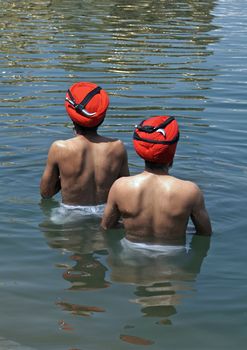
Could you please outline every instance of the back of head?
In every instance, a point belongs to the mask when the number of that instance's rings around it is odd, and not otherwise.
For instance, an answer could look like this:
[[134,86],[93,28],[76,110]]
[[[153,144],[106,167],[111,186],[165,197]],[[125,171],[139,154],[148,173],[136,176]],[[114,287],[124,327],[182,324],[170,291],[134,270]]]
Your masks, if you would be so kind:
[[136,153],[142,158],[146,161],[153,163],[160,164],[164,164],[168,166],[172,164],[174,156],[176,151],[177,143],[179,139],[179,129],[177,121],[173,117],[165,116],[157,116],[142,121],[136,128],[134,132],[133,138],[133,142]]
[[109,99],[108,95],[105,90],[93,83],[87,82],[80,82],[73,84],[67,92],[65,100],[65,107],[68,114],[72,121],[77,124],[87,128],[96,127],[100,125],[103,121],[105,117],[106,112],[109,105]]

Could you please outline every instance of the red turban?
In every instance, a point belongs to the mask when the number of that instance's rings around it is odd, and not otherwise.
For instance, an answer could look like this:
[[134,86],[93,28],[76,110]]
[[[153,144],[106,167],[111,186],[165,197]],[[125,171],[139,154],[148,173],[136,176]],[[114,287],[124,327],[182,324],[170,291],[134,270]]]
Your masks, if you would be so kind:
[[168,165],[172,163],[173,158],[175,154],[177,143],[179,139],[179,130],[177,122],[173,117],[163,116],[156,116],[158,117],[153,117],[146,120],[142,121],[140,125],[136,126],[133,137],[133,142],[135,150],[140,157],[147,161],[155,163],[166,164]]
[[72,85],[68,91],[66,95],[65,103],[65,107],[68,114],[72,121],[84,127],[94,127],[99,125],[104,119],[107,109],[109,105],[109,99],[108,95],[105,90],[101,89],[100,87],[93,83],[87,82],[79,82]]

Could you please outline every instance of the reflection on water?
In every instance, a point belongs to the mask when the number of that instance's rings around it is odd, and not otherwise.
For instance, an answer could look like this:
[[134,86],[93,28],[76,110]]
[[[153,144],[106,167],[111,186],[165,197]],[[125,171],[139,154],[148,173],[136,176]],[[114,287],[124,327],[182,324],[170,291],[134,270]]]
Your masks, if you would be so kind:
[[[100,261],[100,255],[107,255],[107,249],[104,238],[99,230],[100,217],[96,214],[95,217],[86,215],[79,220],[75,221],[70,221],[64,224],[57,225],[52,222],[52,210],[59,207],[59,203],[54,200],[45,201],[41,200],[40,205],[46,218],[40,226],[48,244],[51,248],[69,252],[69,258],[72,263],[57,263],[56,267],[64,270],[62,276],[69,284],[68,291],[78,292],[85,291],[94,291],[109,287],[110,283],[106,278],[107,267]],[[55,303],[62,308],[61,309],[69,312],[74,315],[87,317],[92,316],[96,313],[105,311],[103,307],[99,306],[85,305],[72,303],[67,300],[60,300]],[[59,325],[64,329],[64,321]],[[66,330],[69,330],[66,325]]]
[[[210,244],[210,237],[193,236],[190,245],[190,249],[187,251],[173,253],[171,251],[167,253],[157,252],[156,254],[144,252],[139,251],[126,253],[120,245],[110,250],[108,261],[111,271],[111,279],[115,282],[126,283],[136,285],[135,298],[130,300],[141,305],[141,310],[144,316],[168,318],[177,312],[175,306],[181,302],[183,298],[188,297],[189,293],[194,291],[194,283],[201,268],[203,260],[207,255]],[[163,319],[162,323],[166,324]]]
[[102,312],[106,311],[102,308],[93,306],[86,306],[75,304],[67,303],[69,302],[59,301],[61,302],[57,302],[57,305],[61,306],[63,310],[69,311],[70,312],[74,315],[81,316],[85,316],[87,317],[92,315],[93,313],[98,312]]
[[72,267],[68,268],[63,274],[63,278],[71,283],[70,290],[97,290],[97,289],[109,287],[110,283],[105,280],[105,275],[107,268],[96,258],[91,254],[79,254],[71,256],[71,259],[75,260],[76,264]]
[[[156,251],[140,250],[131,249],[127,246],[122,244],[123,241],[118,239],[119,234],[115,232],[116,237],[109,235],[103,235],[99,228],[99,218],[90,218],[86,216],[79,222],[69,223],[65,225],[55,225],[50,221],[44,221],[41,226],[47,241],[50,247],[71,253],[70,260],[73,264],[59,263],[55,266],[66,270],[61,274],[65,280],[70,283],[69,291],[78,292],[93,291],[110,288],[112,283],[128,284],[136,287],[134,292],[134,296],[129,299],[130,302],[140,304],[142,315],[151,317],[160,318],[159,324],[171,324],[171,316],[177,313],[176,306],[194,292],[194,284],[201,267],[203,260],[207,255],[210,244],[210,237],[193,236],[187,249],[179,249],[175,247]],[[102,306],[82,305],[63,300],[56,303],[63,309],[79,316],[91,316],[95,313],[106,311]],[[54,201],[48,201],[48,206],[46,201],[42,201],[41,206],[48,217],[53,206],[58,204]],[[105,276],[109,270],[110,280]]]
[[64,251],[71,252],[70,260],[74,262],[73,266],[69,264],[66,265],[57,263],[57,267],[62,268],[66,267],[66,270],[63,274],[63,278],[71,284],[70,290],[95,290],[101,288],[105,288],[109,286],[109,282],[105,281],[105,274],[107,269],[95,255],[103,255],[107,254],[107,249],[104,238],[99,230],[99,226],[101,218],[97,215],[91,217],[87,215],[83,216],[81,213],[81,219],[76,221],[70,221],[64,224],[57,225],[51,220],[53,209],[59,207],[59,203],[54,200],[47,201],[41,201],[40,206],[46,216],[46,220],[40,225],[49,246],[55,249],[59,249]]
[[[126,117],[131,124],[136,123],[130,117],[134,118],[163,111],[173,111],[180,117],[183,112],[203,111],[204,107],[203,103],[207,98],[203,92],[210,88],[209,84],[216,73],[206,63],[207,57],[213,53],[207,46],[220,39],[215,35],[210,35],[216,27],[212,23],[215,1],[202,1],[184,0],[177,2],[165,0],[161,1],[137,1],[133,4],[119,0],[93,3],[89,1],[22,1],[6,1],[3,10],[2,27],[4,31],[4,38],[2,44],[3,70],[3,83],[8,85],[4,90],[3,107],[4,121],[13,123],[23,127],[28,121],[28,126],[52,125],[68,121],[60,118],[64,115],[63,104],[64,93],[74,80],[82,79],[96,81],[103,85],[117,103],[110,105],[117,119]],[[199,117],[191,115],[192,120]]]

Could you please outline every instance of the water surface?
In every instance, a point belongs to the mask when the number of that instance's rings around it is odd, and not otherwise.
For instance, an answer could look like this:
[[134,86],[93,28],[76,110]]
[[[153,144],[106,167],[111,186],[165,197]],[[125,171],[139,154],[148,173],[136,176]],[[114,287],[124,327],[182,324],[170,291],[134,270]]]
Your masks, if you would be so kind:
[[[191,0],[169,1],[139,1],[107,0],[103,2],[71,0],[53,1],[2,1],[1,40],[1,113],[0,117],[1,215],[0,296],[1,300],[0,349],[44,350],[129,349],[145,346],[155,350],[164,349],[246,349],[247,297],[245,264],[246,258],[246,121],[246,19],[246,2],[242,0],[195,1]],[[81,80],[95,82],[107,90],[110,96],[110,105],[106,119],[100,130],[101,134],[121,138],[127,147],[131,173],[135,174],[143,169],[143,162],[136,155],[132,147],[132,133],[134,125],[146,117],[166,114],[175,116],[180,124],[181,136],[172,173],[176,176],[197,182],[204,192],[214,231],[212,239],[191,236],[192,226],[188,231],[187,243],[189,250],[176,256],[147,256],[143,254],[123,254],[119,241],[124,232],[114,231],[105,238],[99,230],[99,217],[84,218],[80,222],[64,225],[51,224],[50,219],[52,208],[59,206],[60,196],[45,202],[40,200],[39,183],[50,144],[55,140],[72,137],[72,129],[63,105],[66,91],[71,84]]]

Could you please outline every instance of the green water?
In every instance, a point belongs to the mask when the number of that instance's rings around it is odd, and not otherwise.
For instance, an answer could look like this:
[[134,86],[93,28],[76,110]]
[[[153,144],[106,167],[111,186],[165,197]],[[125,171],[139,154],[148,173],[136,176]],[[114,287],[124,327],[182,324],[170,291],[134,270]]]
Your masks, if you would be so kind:
[[[247,294],[245,262],[246,258],[246,123],[246,48],[247,20],[245,0],[191,1],[126,1],[122,0],[90,1],[68,0],[54,1],[1,1],[1,55],[0,172],[1,216],[0,293],[1,307],[0,330],[0,349],[43,350],[133,349],[145,347],[152,349],[199,350],[246,349]],[[72,130],[63,105],[66,91],[71,84],[80,80],[96,82],[110,94],[110,105],[106,120],[99,130],[102,134],[117,137],[124,141],[128,151],[131,174],[135,174],[143,168],[143,164],[132,149],[132,133],[134,125],[146,117],[166,114],[175,116],[180,124],[181,136],[172,173],[176,176],[197,182],[204,192],[214,231],[212,239],[191,236],[192,226],[188,228],[187,243],[191,248],[188,252],[174,257],[155,257],[139,255],[123,255],[118,243],[124,232],[114,231],[105,238],[99,230],[99,217],[84,218],[79,222],[66,225],[55,225],[50,222],[52,208],[59,206],[60,195],[50,201],[42,202],[39,195],[39,183],[50,144],[55,140],[71,138]]]

